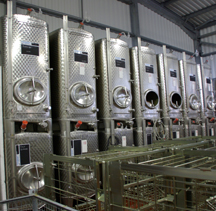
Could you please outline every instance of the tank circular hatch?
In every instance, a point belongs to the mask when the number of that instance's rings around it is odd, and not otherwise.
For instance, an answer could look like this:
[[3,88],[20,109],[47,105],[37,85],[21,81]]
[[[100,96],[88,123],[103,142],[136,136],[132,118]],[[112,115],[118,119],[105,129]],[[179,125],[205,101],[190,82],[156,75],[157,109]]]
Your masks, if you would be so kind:
[[191,96],[190,94],[189,100],[189,104],[192,109],[195,110],[199,109],[200,105],[199,99],[198,99],[197,95],[193,94]]
[[114,101],[120,108],[126,108],[130,106],[131,102],[131,96],[129,90],[125,87],[121,86],[117,86],[113,91],[113,95]]
[[157,93],[153,90],[147,90],[144,94],[144,98],[146,106],[151,109],[153,109],[158,105],[159,101],[159,97]]
[[207,96],[206,100],[208,109],[213,110],[214,110],[215,105],[214,98],[210,95],[208,96]]
[[73,85],[72,84],[71,93],[71,98],[74,103],[80,107],[87,107],[91,106],[94,102],[95,97],[95,93],[93,87],[88,84],[84,82],[79,82]]
[[180,94],[176,92],[172,92],[170,95],[170,103],[173,108],[177,109],[181,107],[182,103],[182,98]]
[[33,77],[26,77],[22,78],[15,83],[14,88],[14,95],[17,100],[21,103],[25,104],[26,105],[33,105],[31,106],[37,105],[43,102],[46,98],[46,91],[41,81],[37,78],[32,76]]
[[33,162],[29,164],[22,167],[18,172],[18,183],[21,188],[24,192],[28,192],[30,190],[35,190],[35,189],[39,191],[43,190],[44,186],[44,178],[43,163],[39,162]]
[[78,164],[73,164],[72,167],[72,175],[77,182],[80,183],[87,183],[91,182],[94,178],[94,170],[89,166],[85,166]]

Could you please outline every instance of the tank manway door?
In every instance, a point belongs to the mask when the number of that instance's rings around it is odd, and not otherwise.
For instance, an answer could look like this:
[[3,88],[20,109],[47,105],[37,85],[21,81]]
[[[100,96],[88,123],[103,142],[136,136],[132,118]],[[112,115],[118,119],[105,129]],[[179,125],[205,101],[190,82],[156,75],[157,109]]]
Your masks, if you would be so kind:
[[31,190],[36,190],[41,191],[44,187],[44,178],[43,163],[39,162],[33,162],[29,164],[24,166],[19,170],[18,175],[18,181],[19,185],[24,192],[28,192]]
[[72,85],[71,92],[71,97],[73,102],[80,107],[87,107],[91,106],[94,102],[95,97],[95,93],[93,87],[86,83],[82,82],[75,83],[77,84]]
[[159,97],[157,93],[155,91],[151,90],[147,90],[144,95],[145,103],[148,108],[153,109],[158,105],[159,101]]
[[212,96],[210,95],[208,96],[207,96],[206,100],[208,109],[213,110],[215,106],[214,100]]
[[170,102],[172,107],[176,109],[180,108],[182,104],[182,99],[181,95],[176,92],[172,92],[170,95]]
[[195,110],[199,109],[200,105],[199,99],[198,99],[197,95],[193,94],[191,96],[190,94],[189,101],[190,107],[194,110]]
[[126,108],[130,106],[131,102],[131,96],[129,91],[126,87],[120,86],[119,86],[114,89],[113,94],[114,101],[117,105],[118,106],[121,108]]
[[14,95],[17,100],[21,103],[25,104],[26,105],[33,105],[31,106],[37,105],[43,102],[46,98],[46,92],[44,87],[40,80],[38,78],[31,76],[33,77],[26,77],[22,78],[15,83],[14,88]]

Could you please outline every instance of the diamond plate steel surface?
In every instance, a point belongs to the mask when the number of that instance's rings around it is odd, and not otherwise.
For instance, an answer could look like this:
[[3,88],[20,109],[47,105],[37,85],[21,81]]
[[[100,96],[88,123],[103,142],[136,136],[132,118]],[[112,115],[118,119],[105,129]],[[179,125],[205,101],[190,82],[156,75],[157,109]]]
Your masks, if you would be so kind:
[[105,151],[108,150],[109,145],[109,141],[111,138],[111,133],[109,132],[106,133],[105,131],[98,131],[99,146],[99,150],[101,151]]
[[[171,93],[173,92],[177,92],[181,97],[180,82],[180,74],[178,61],[177,57],[170,53],[171,54],[166,54],[167,62],[167,69],[165,70],[167,89],[167,97],[169,102],[168,106],[169,110],[169,114],[170,118],[180,117],[179,118],[183,117],[181,112],[179,107],[179,109],[175,109],[172,107],[170,102],[171,98]],[[170,75],[171,74],[170,71],[176,71],[177,75],[177,77],[175,78]]]
[[[180,73],[181,75],[185,74],[184,75],[185,84],[182,86],[186,88],[181,90],[186,92],[186,104],[188,112],[187,111],[187,116],[190,118],[195,118],[201,114],[197,113],[200,111],[200,108],[197,110],[192,109],[190,105],[189,100],[191,95],[194,94],[198,97],[198,101],[200,102],[199,91],[198,77],[197,70],[197,66],[195,62],[191,60],[187,60],[186,63],[186,69],[184,69],[184,66],[180,64]],[[191,79],[191,78],[195,79],[195,81]]]
[[[96,107],[96,84],[94,76],[95,74],[95,57],[94,42],[92,34],[81,29],[72,28],[68,30],[68,63],[69,69],[66,73],[64,69],[65,64],[64,47],[64,33],[62,28],[50,34],[50,40],[51,65],[54,69],[51,74],[52,79],[51,83],[52,89],[53,118],[68,119],[80,119],[85,120],[92,121],[96,120],[96,112],[92,110]],[[80,107],[73,102],[70,96],[69,97],[70,99],[67,105],[67,98],[66,94],[70,95],[72,86],[78,82],[84,82],[88,84],[93,87],[95,97],[94,102],[91,106],[87,107]],[[88,63],[75,61],[75,51],[79,52],[83,52],[87,53]],[[65,76],[68,78],[68,84],[66,84]]]
[[[202,125],[190,125],[190,136],[192,136],[192,132],[195,133],[195,137],[197,135],[201,136],[202,135],[201,126]],[[196,134],[196,130],[198,133],[199,134]]]
[[[19,119],[27,117],[34,119],[42,118],[46,118],[50,117],[50,111],[45,111],[44,106],[50,106],[50,81],[49,72],[47,72],[47,68],[49,68],[49,53],[48,32],[48,28],[47,23],[43,21],[29,16],[21,15],[13,15],[12,20],[12,49],[8,49],[9,36],[8,33],[8,24],[6,16],[3,22],[4,36],[3,34],[4,46],[3,71],[3,91],[4,113],[5,118]],[[13,93],[13,89],[14,85],[17,81],[26,76],[30,76],[38,78],[42,83],[46,91],[45,91],[47,96],[45,100],[38,105],[32,106],[28,106],[20,103],[14,98]],[[39,46],[39,56],[35,55],[25,54],[20,53],[22,49],[21,45],[23,41],[36,44],[40,45]],[[8,65],[9,61],[9,53],[12,52],[12,71],[10,70]]]
[[[202,61],[202,78],[203,90],[204,100],[205,112],[205,116],[208,117],[214,117],[215,115],[214,110],[210,110],[207,105],[207,100],[208,96],[212,96],[214,100],[213,86],[212,79],[212,72],[211,68],[208,64],[204,64]],[[211,80],[210,81],[210,83],[207,83],[207,79]]]
[[[160,97],[159,99],[158,78],[157,63],[155,51],[147,47],[141,47],[141,51],[142,63],[142,70],[139,69],[141,66],[138,62],[139,62],[138,49],[137,47],[132,48],[131,51],[131,70],[133,77],[134,83],[132,84],[133,92],[133,107],[135,108],[135,116],[140,116],[140,109],[144,110],[141,115],[145,118],[153,118],[151,117],[159,118],[160,116],[158,112],[156,111],[159,109],[159,105]],[[158,96],[158,103],[156,107],[150,109],[146,104],[146,99],[144,99],[144,96],[147,90],[150,90],[155,92]],[[143,107],[138,107],[142,105],[141,104],[140,100],[142,95],[143,97],[143,101],[142,103]],[[152,69],[151,71],[147,69],[150,65]],[[141,90],[140,81],[142,84],[143,90]],[[139,71],[143,71],[141,75]],[[137,115],[136,113],[137,111],[138,113]]]
[[209,136],[215,136],[216,134],[216,124],[212,122],[211,124],[210,119],[211,118],[206,117],[205,120],[206,125],[205,123],[206,127],[206,135]]
[[170,132],[169,130],[171,139],[173,139],[173,132],[179,131],[179,138],[182,138],[183,136],[183,125],[171,125],[170,128]]
[[142,130],[134,129],[134,145],[137,146],[143,146],[144,145],[143,132]]
[[[100,77],[97,82],[97,90],[99,113],[98,118],[112,118],[129,119],[132,117],[132,113],[128,110],[132,107],[122,108],[118,107],[115,103],[109,102],[110,95],[113,95],[113,91],[117,86],[121,86],[126,87],[130,94],[131,94],[130,74],[130,70],[129,51],[127,43],[118,39],[110,39],[110,69],[111,73],[108,73],[107,64],[107,48],[106,39],[102,39],[96,42],[96,51],[97,73]],[[125,67],[118,67],[116,64],[116,59],[125,59]],[[111,105],[112,112],[110,112],[110,107]],[[109,80],[109,74],[112,75]],[[109,104],[112,103],[112,105]],[[132,94],[131,97],[132,99]]]
[[[22,133],[18,134],[15,134],[15,136],[10,138],[5,139],[5,151],[6,173],[7,194],[9,198],[18,197],[18,196],[27,195],[28,193],[23,192],[19,186],[17,180],[17,173],[22,166],[16,166],[16,158],[15,145],[20,144],[30,144],[30,161],[33,162],[43,162],[43,156],[45,153],[49,153],[49,154],[53,153],[52,141],[52,137],[47,133]],[[13,179],[15,179],[15,181],[16,187],[13,187]],[[14,188],[16,188],[16,192],[13,192]],[[43,191],[39,193],[44,195]],[[13,173],[13,169],[15,170],[14,175]]]
[[114,135],[116,138],[116,142],[119,142],[114,144],[116,144],[122,145],[122,140],[123,136],[126,136],[126,142],[127,146],[132,146],[133,144],[133,130],[132,128],[128,129],[130,128],[125,129],[118,128],[114,129]]

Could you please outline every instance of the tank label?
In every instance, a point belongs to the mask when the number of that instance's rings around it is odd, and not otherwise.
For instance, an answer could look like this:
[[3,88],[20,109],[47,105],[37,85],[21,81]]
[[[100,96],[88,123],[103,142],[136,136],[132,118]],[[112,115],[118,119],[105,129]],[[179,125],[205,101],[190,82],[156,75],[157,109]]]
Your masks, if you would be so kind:
[[172,69],[170,69],[170,77],[178,78],[177,77],[177,71]]
[[83,52],[78,50],[74,50],[74,61],[78,62],[87,63],[88,63],[88,52]]
[[211,128],[211,136],[214,136],[214,128]]
[[20,166],[28,164],[30,164],[30,144],[22,144],[18,145],[15,145],[16,155],[16,166]]
[[154,73],[154,70],[153,65],[147,64],[145,64],[145,68],[147,73]]
[[148,79],[149,83],[152,83],[152,74],[148,74]]
[[173,139],[178,138],[180,138],[180,134],[179,131],[175,131],[174,133],[173,131]]
[[206,79],[206,83],[209,84],[211,84],[211,80],[208,76]]
[[80,155],[82,154],[82,149],[81,140],[71,140],[71,156]]
[[192,74],[190,74],[190,81],[191,81],[195,82],[196,80],[196,76]]
[[26,41],[21,41],[21,54],[25,54],[39,56],[39,44],[37,43],[33,43]]
[[198,130],[195,130],[195,136],[196,136],[200,135],[198,134]]
[[87,153],[88,152],[87,145],[87,140],[82,140],[82,153]]
[[84,63],[80,63],[80,75],[85,75],[85,64]]
[[123,68],[119,68],[119,78],[123,78]]
[[147,145],[152,144],[152,134],[147,134]]
[[208,87],[208,91],[211,91],[211,80],[208,76],[206,79],[207,87]]
[[173,85],[175,88],[177,83],[175,78],[171,80],[173,80]]
[[126,136],[122,136],[122,147],[128,146],[127,145]]
[[116,67],[126,68],[125,67],[125,59],[124,58],[116,57],[115,58],[115,63]]

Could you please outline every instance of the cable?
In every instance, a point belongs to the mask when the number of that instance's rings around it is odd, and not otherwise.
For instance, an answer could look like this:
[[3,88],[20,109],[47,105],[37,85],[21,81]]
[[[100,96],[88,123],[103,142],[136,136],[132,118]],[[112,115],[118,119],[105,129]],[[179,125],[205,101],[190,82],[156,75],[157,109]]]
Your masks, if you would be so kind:
[[155,139],[159,141],[162,140],[167,139],[168,135],[166,132],[165,127],[165,126],[161,120],[162,119],[155,119],[157,120],[153,120],[153,132]]

